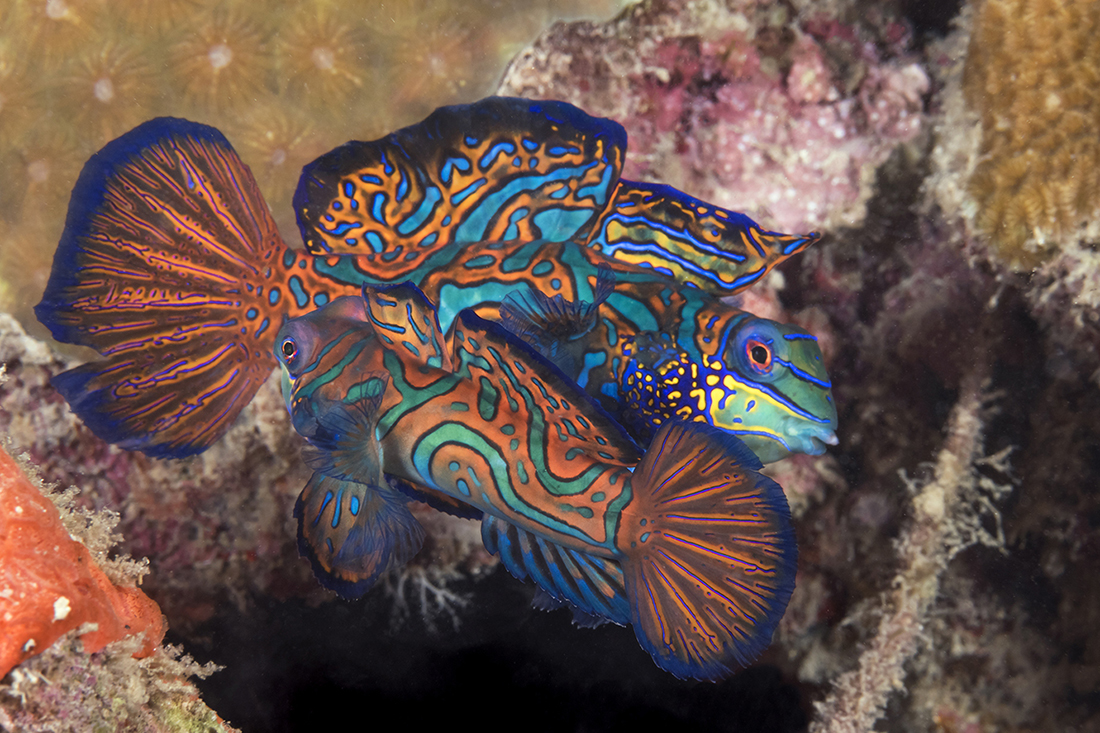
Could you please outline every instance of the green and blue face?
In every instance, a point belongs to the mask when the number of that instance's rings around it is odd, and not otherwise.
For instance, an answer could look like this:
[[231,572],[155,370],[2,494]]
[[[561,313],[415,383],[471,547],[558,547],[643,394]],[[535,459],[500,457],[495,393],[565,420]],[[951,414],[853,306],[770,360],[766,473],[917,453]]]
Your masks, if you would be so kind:
[[815,337],[802,329],[743,313],[731,318],[706,342],[715,344],[701,354],[690,354],[665,334],[643,333],[633,337],[623,349],[627,358],[622,377],[622,390],[628,409],[647,423],[652,431],[669,419],[707,422],[739,436],[765,463],[777,461],[799,452],[817,456],[836,443],[837,415],[831,392],[831,384]]

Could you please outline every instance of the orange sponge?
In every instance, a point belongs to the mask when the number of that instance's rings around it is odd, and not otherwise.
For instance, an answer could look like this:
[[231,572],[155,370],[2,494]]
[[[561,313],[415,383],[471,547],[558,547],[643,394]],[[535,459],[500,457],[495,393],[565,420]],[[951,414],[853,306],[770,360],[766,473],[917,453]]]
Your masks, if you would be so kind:
[[62,635],[90,621],[99,627],[80,636],[86,651],[91,654],[111,642],[139,632],[145,631],[145,644],[135,656],[148,656],[160,645],[165,631],[164,620],[158,605],[136,587],[116,586],[99,567],[86,547],[69,535],[62,523],[59,511],[26,476],[13,458],[0,448],[0,677],[6,675],[15,665],[46,648]]

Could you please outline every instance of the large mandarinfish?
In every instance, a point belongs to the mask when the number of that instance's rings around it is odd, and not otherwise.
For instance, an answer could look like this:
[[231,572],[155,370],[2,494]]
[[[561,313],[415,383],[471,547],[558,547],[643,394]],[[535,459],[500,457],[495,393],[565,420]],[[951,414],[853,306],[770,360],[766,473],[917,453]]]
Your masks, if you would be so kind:
[[758,471],[763,465],[737,437],[703,423],[665,422],[643,455],[631,437],[576,384],[513,333],[464,309],[443,333],[430,300],[412,284],[400,284],[343,297],[280,328],[276,348],[287,382],[286,398],[296,430],[310,441],[304,457],[315,472],[296,505],[300,546],[323,584],[351,598],[363,594],[385,569],[403,563],[419,546],[422,531],[406,505],[408,493],[429,500],[440,495],[467,507],[468,516],[482,516],[482,541],[518,579],[529,577],[548,595],[572,608],[579,619],[632,624],[638,640],[660,667],[679,677],[716,680],[751,662],[768,645],[793,591],[798,556],[787,502],[780,487]]
[[703,421],[737,434],[767,463],[797,452],[817,454],[836,441],[831,386],[811,334],[733,309],[719,299],[757,281],[769,268],[817,239],[764,232],[746,216],[703,203],[669,187],[629,182],[619,176],[627,142],[622,126],[562,103],[491,97],[475,104],[441,108],[422,122],[371,143],[347,143],[305,167],[294,202],[308,253],[285,246],[250,173],[221,133],[207,126],[173,118],[153,119],[110,143],[88,161],[76,184],[49,282],[35,313],[58,340],[93,347],[106,358],[71,370],[53,380],[73,409],[99,437],[161,458],[198,454],[224,434],[276,364],[271,351],[280,325],[371,283],[415,282],[437,306],[444,329],[464,307],[493,318],[510,294],[526,338],[538,338],[539,308],[523,307],[532,292],[575,305],[594,301],[601,267],[614,273],[614,285],[582,330],[571,332],[554,360],[643,441],[668,419]]

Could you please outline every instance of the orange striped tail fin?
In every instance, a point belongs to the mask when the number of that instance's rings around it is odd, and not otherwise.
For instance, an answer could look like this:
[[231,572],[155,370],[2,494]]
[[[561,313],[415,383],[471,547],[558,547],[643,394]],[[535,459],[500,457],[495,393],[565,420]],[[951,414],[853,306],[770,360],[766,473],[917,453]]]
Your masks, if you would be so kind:
[[145,123],[107,145],[87,162],[73,190],[65,228],[55,258],[50,280],[36,314],[59,341],[91,346],[107,358],[61,374],[53,381],[75,411],[96,434],[123,447],[162,457],[180,457],[201,452],[226,431],[276,365],[272,352],[275,335],[292,303],[287,269],[295,257],[283,244],[251,173],[219,131],[210,127],[173,118],[159,118]]
[[678,677],[717,680],[752,662],[768,645],[793,593],[798,554],[787,501],[779,485],[758,472],[762,464],[740,440],[726,432],[702,423],[665,423],[632,476],[633,499],[623,513],[618,538],[625,557],[622,562],[632,622],[638,640],[660,666]]

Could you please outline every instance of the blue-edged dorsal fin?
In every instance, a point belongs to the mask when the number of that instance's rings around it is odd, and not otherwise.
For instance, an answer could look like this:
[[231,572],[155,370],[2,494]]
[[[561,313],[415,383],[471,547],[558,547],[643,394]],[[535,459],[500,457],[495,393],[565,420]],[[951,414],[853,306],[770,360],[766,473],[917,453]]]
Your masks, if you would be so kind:
[[748,216],[701,201],[667,185],[620,180],[611,203],[603,213],[587,244],[609,257],[652,269],[681,281],[689,282],[701,288],[721,291],[723,295],[733,295],[760,280],[772,267],[821,239],[819,234],[789,235],[763,230]]
[[377,287],[363,286],[363,296],[367,304],[367,316],[383,346],[396,353],[403,363],[413,363],[450,372],[453,368],[451,357],[452,350],[440,328],[436,308],[418,287],[408,281],[397,285]]
[[566,602],[583,614],[594,616],[622,625],[630,622],[629,604],[623,584],[622,570],[615,561],[563,547],[496,517],[486,516],[482,522],[482,536],[485,547],[492,554],[499,554],[502,562],[513,575],[521,580],[531,577],[537,585],[554,599]]
[[631,621],[638,639],[659,666],[678,677],[717,680],[752,662],[769,643],[794,589],[798,554],[788,504],[780,486],[759,472],[761,461],[734,435],[704,423],[669,422],[661,427],[632,477],[632,501],[622,512],[616,543],[623,555],[621,562],[631,609]]
[[424,535],[423,529],[407,507],[407,498],[385,485],[370,485],[337,479],[315,472],[297,501],[293,514],[298,519],[298,543],[300,555],[309,559],[314,572],[321,584],[346,598],[358,598],[368,591],[385,570],[401,567],[419,551]]
[[432,253],[449,244],[516,240],[583,241],[608,202],[620,174],[626,147],[626,132],[617,122],[591,116],[564,102],[492,97],[470,104],[438,108],[423,121],[371,142],[351,141],[305,166],[292,202],[306,247],[314,254],[363,254],[359,265],[370,277],[393,283],[421,265]]

